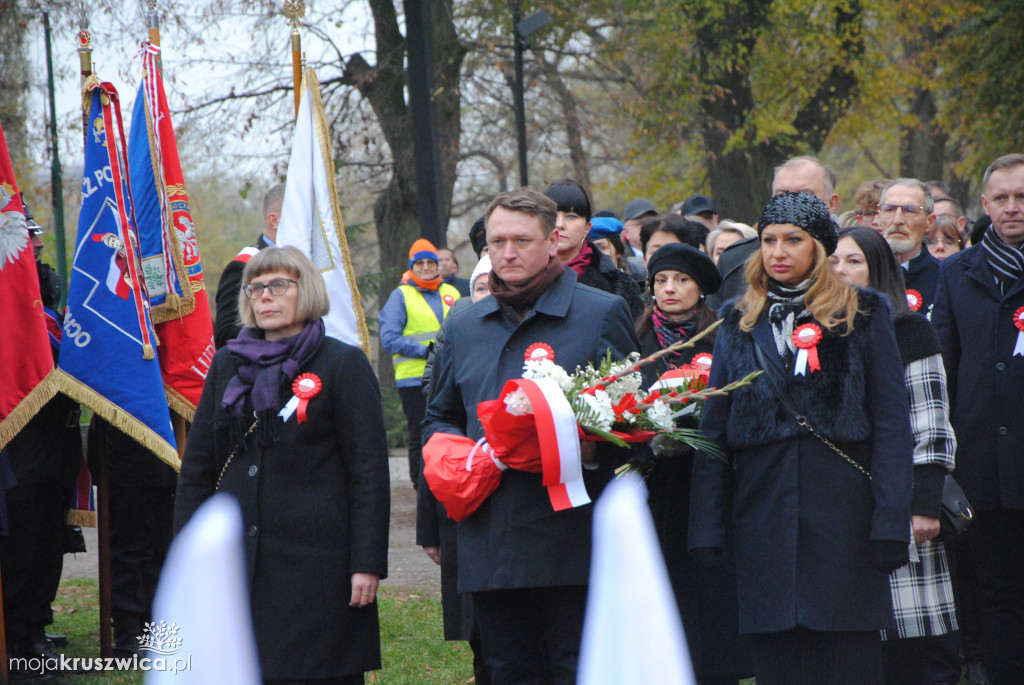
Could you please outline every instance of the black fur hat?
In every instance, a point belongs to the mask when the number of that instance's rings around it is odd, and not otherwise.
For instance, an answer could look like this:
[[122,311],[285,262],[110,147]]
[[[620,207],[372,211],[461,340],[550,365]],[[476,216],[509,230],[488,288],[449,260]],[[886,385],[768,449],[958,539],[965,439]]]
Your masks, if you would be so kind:
[[828,206],[819,198],[811,194],[803,192],[782,192],[772,197],[766,205],[758,221],[758,235],[768,226],[775,224],[791,224],[802,228],[823,246],[827,255],[833,254],[838,244],[838,227],[831,217]]

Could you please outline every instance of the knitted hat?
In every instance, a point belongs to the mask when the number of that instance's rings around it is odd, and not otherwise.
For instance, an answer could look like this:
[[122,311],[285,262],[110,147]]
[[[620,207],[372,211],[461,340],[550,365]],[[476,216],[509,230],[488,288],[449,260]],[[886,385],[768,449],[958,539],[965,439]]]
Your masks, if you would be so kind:
[[795,193],[786,191],[773,196],[766,205],[758,221],[758,232],[759,236],[767,226],[778,224],[791,224],[802,228],[823,246],[827,255],[831,255],[835,251],[838,241],[838,227],[831,217],[828,206],[819,198],[806,192]]
[[614,217],[596,217],[591,220],[591,227],[588,236],[591,240],[620,235],[623,229],[623,223]]
[[674,270],[687,274],[695,280],[704,295],[712,294],[718,291],[722,281],[722,277],[713,261],[705,254],[692,246],[681,243],[670,243],[658,249],[651,257],[647,265],[648,277],[648,285],[652,292],[655,277],[658,272],[668,270]]
[[435,247],[430,241],[421,238],[416,240],[412,245],[409,252],[409,257],[408,266],[410,270],[414,263],[422,259],[429,259],[439,263],[439,258]]
[[471,292],[476,281],[479,277],[489,274],[492,269],[492,263],[488,255],[483,255],[473,271],[469,280]]

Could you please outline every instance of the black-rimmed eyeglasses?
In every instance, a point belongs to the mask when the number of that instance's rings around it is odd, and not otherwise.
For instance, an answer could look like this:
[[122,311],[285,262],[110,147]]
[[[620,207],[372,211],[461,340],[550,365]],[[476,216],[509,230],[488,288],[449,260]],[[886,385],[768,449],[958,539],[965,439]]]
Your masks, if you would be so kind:
[[284,295],[291,283],[299,283],[295,280],[291,279],[275,279],[266,284],[260,283],[251,283],[245,286],[243,289],[249,299],[259,299],[263,294],[265,289],[269,289],[272,296],[279,296]]

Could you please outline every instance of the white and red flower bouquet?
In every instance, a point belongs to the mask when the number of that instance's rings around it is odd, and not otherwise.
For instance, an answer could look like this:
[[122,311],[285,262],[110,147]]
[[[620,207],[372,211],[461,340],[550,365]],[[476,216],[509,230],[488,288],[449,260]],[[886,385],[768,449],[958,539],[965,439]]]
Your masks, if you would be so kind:
[[456,522],[468,517],[500,484],[501,472],[509,468],[541,474],[553,507],[557,511],[591,502],[583,485],[580,441],[607,441],[622,447],[659,437],[715,453],[719,450],[696,429],[678,427],[675,419],[694,410],[709,396],[723,394],[749,383],[757,373],[720,389],[706,387],[712,355],[697,355],[692,364],[667,372],[649,389],[644,389],[640,368],[676,350],[696,343],[698,336],[642,359],[637,352],[617,362],[610,355],[596,368],[590,364],[571,373],[555,363],[553,349],[541,342],[528,348],[522,378],[507,381],[498,399],[478,403],[477,413],[485,432],[480,441],[457,435],[436,432],[423,448],[425,477],[431,490]]

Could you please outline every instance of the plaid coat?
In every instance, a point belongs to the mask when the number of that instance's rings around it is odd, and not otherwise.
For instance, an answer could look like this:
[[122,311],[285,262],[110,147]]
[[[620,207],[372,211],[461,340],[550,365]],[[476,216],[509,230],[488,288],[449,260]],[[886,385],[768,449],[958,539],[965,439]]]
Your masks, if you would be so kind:
[[[890,574],[889,580],[895,625],[882,632],[883,639],[898,639],[941,635],[958,630],[949,562],[944,542],[933,540],[922,543],[911,543],[911,562]],[[953,471],[956,439],[949,421],[949,406],[943,362],[939,352],[937,335],[922,315],[912,314],[914,321],[896,322],[897,341],[903,336],[933,339],[935,354],[907,362],[903,368],[910,406],[910,419],[914,442],[914,465],[939,464]]]

